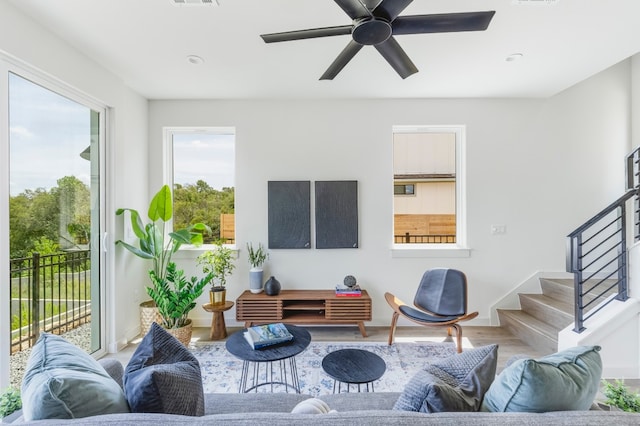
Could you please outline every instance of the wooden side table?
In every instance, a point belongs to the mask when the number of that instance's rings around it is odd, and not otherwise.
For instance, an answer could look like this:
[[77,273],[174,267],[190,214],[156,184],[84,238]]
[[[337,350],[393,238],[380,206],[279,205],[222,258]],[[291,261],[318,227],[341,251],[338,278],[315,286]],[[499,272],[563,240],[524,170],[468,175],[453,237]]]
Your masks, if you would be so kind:
[[234,301],[226,301],[225,305],[214,305],[207,303],[203,305],[203,309],[207,311],[213,313],[210,333],[210,340],[219,340],[223,339],[227,337],[227,333],[226,328],[224,317],[224,312],[230,309],[234,306]]

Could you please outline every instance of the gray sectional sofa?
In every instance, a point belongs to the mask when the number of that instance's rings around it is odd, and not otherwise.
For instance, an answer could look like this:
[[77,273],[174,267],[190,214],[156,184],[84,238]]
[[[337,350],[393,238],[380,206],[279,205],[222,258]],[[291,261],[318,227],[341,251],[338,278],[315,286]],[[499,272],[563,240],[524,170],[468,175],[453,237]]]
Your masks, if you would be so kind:
[[[213,424],[258,426],[299,425],[367,425],[431,425],[448,426],[515,425],[519,426],[536,425],[573,425],[577,426],[594,425],[640,425],[640,414],[599,410],[596,405],[590,411],[563,411],[540,413],[447,412],[430,414],[392,410],[401,393],[397,392],[379,392],[375,393],[346,393],[320,396],[333,412],[323,414],[292,414],[292,410],[301,402],[312,397],[308,395],[290,393],[204,394],[205,415],[201,417],[147,413],[130,413],[101,415],[75,419],[57,419],[26,422],[20,417],[13,421],[18,424],[66,425],[70,424],[87,425],[207,425]],[[99,361],[107,372],[122,386],[123,367],[118,361],[107,359]]]
[[516,425],[520,426],[549,424],[558,425],[640,425],[640,415],[622,412],[592,411],[571,411],[540,413],[497,413],[477,412],[469,413],[457,412],[428,414],[391,410],[400,393],[356,393],[329,395],[320,397],[336,412],[325,414],[290,414],[296,404],[311,397],[305,395],[289,393],[251,393],[249,394],[205,394],[205,417],[194,417],[160,414],[114,414],[75,419],[48,420],[32,422],[27,424],[60,425],[76,424],[87,425],[209,425],[213,424],[232,425],[267,425],[271,426],[284,425],[421,425]]
[[564,425],[640,425],[640,414],[593,409],[592,401],[597,391],[601,373],[599,347],[578,347],[537,360],[525,358],[517,360],[495,377],[496,345],[476,348],[428,365],[407,384],[403,392],[347,393],[319,396],[320,401],[310,401],[310,395],[290,393],[203,394],[200,366],[188,349],[159,327],[153,327],[138,347],[125,369],[119,361],[108,359],[97,362],[87,354],[58,336],[43,333],[32,351],[22,387],[23,405],[27,419],[48,419],[26,422],[20,417],[13,423],[55,425],[79,424],[84,425],[176,425],[180,424],[267,425],[271,426],[295,424],[314,425],[517,425],[559,424]]

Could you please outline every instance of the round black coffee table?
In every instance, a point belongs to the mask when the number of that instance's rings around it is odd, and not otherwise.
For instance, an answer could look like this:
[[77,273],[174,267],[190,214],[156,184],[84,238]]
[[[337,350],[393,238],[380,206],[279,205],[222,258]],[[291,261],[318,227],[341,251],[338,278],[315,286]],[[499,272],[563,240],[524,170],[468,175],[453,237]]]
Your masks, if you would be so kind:
[[[243,366],[239,388],[240,393],[246,393],[264,386],[270,386],[272,393],[274,385],[283,385],[287,393],[290,387],[300,394],[300,388],[296,365],[295,356],[307,348],[311,340],[310,334],[306,329],[285,323],[286,327],[293,336],[293,340],[283,343],[254,350],[245,339],[243,334],[246,329],[237,332],[228,337],[225,348],[232,354],[243,361]],[[274,373],[273,363],[279,363],[280,374]],[[251,376],[252,380],[251,386],[247,387],[250,366],[252,366]],[[260,374],[260,366],[264,366],[264,375]],[[264,380],[260,381],[262,376]]]
[[328,375],[334,379],[334,383],[333,392],[336,393],[336,381],[338,384],[338,394],[341,390],[341,383],[347,383],[347,392],[350,392],[350,384],[357,384],[358,392],[360,392],[362,384],[366,384],[366,391],[369,392],[369,385],[371,385],[371,392],[374,392],[373,382],[381,377],[386,370],[386,365],[383,359],[377,355],[368,351],[357,349],[341,349],[333,352],[325,356],[322,361],[322,368]]

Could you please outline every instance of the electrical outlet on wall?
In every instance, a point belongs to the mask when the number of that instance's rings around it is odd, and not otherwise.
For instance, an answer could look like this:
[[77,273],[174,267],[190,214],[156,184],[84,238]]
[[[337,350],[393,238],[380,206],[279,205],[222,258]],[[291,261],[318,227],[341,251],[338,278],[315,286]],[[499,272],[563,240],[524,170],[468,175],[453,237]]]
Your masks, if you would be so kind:
[[494,235],[501,235],[506,234],[506,225],[502,224],[493,224],[495,225],[491,225],[491,234]]

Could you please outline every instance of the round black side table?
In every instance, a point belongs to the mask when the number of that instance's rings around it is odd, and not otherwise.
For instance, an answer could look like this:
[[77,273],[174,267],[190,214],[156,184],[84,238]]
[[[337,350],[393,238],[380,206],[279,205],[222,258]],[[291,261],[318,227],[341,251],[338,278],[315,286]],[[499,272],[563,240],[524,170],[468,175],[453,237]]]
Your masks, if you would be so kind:
[[334,379],[334,383],[333,392],[336,393],[336,381],[338,384],[338,393],[341,393],[341,383],[347,383],[347,392],[350,392],[350,384],[356,384],[360,393],[362,384],[366,384],[366,391],[369,392],[369,385],[371,385],[371,392],[374,392],[373,382],[381,377],[386,370],[386,365],[383,359],[377,355],[368,351],[357,349],[341,349],[333,352],[325,356],[322,361],[322,368],[328,375]]
[[[274,385],[283,385],[287,393],[290,387],[300,394],[300,388],[295,357],[309,346],[311,339],[311,335],[306,329],[285,323],[286,327],[293,336],[292,341],[254,350],[245,339],[243,334],[246,329],[237,332],[228,337],[226,344],[226,350],[244,362],[239,387],[239,393],[246,393],[264,386],[270,386],[272,393]],[[251,386],[247,388],[250,366],[252,379]],[[274,371],[273,363],[279,364],[279,375]],[[260,374],[260,366],[264,366],[264,375]],[[264,380],[260,381],[262,376]]]

